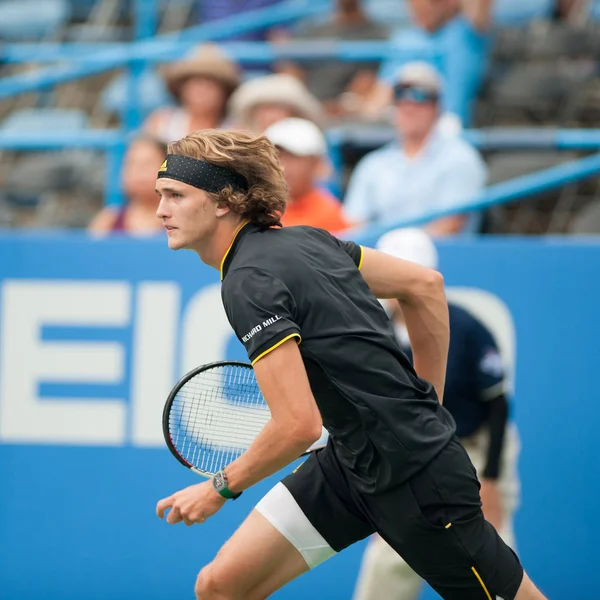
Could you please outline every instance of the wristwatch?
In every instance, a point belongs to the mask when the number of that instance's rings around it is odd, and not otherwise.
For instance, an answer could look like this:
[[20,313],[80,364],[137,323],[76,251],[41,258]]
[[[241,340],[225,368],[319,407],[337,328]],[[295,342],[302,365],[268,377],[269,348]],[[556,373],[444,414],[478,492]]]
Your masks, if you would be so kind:
[[239,497],[243,492],[236,493],[232,492],[228,487],[228,481],[227,476],[224,470],[221,470],[213,476],[212,482],[214,488],[223,498],[228,499],[235,499]]

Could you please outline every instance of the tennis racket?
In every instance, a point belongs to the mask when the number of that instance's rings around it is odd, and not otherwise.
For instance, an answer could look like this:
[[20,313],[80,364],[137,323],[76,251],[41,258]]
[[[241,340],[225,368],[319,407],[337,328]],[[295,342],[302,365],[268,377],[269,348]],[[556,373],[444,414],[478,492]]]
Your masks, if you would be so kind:
[[[211,477],[235,460],[248,449],[270,418],[270,410],[259,389],[252,366],[246,363],[230,361],[212,363],[196,368],[184,375],[171,391],[165,404],[162,421],[164,438],[169,449],[178,461],[199,475]],[[301,455],[305,456],[326,445],[327,433],[324,428],[322,437]]]

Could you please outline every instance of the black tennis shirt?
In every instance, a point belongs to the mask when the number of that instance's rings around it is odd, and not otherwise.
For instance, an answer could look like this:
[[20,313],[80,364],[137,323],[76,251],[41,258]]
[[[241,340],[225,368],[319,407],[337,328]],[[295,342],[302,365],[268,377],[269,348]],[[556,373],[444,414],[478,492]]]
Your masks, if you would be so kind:
[[323,230],[305,226],[265,229],[247,223],[239,229],[221,264],[222,298],[229,322],[254,363],[289,339],[296,339],[323,422],[330,435],[330,445],[351,482],[362,492],[375,493],[400,485],[435,457],[453,437],[456,427],[451,416],[439,403],[432,385],[417,376],[410,362],[401,350],[388,317],[360,274],[363,249],[353,242],[339,240]]

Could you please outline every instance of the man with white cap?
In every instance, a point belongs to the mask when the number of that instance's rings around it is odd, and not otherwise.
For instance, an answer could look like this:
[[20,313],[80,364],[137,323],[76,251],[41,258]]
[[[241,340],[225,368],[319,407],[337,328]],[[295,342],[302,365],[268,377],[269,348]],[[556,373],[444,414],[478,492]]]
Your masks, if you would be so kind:
[[[460,207],[480,194],[486,182],[486,167],[480,155],[467,141],[456,135],[444,135],[439,126],[442,83],[439,73],[429,64],[422,62],[411,62],[401,68],[397,75],[394,89],[395,109],[395,122],[398,140],[366,155],[356,166],[349,183],[344,204],[346,217],[353,222],[401,221],[424,217],[446,210]],[[479,220],[477,215],[456,214],[435,220],[427,225],[428,232],[434,236],[452,234],[476,230]]]
[[[482,507],[486,518],[498,531],[506,543],[514,549],[513,514],[518,502],[519,485],[516,467],[518,441],[513,427],[508,426],[508,404],[505,393],[505,375],[503,361],[491,332],[479,321],[463,308],[449,302],[450,342],[444,396],[444,405],[454,417],[457,427],[456,433],[468,453],[480,479]],[[424,582],[380,536],[376,535],[371,538],[365,552],[353,600],[416,600]],[[439,267],[436,246],[424,230],[416,228],[406,228],[391,231],[380,238],[377,250],[433,269]],[[402,313],[397,302],[388,302],[387,309],[393,319],[397,336],[405,353],[411,356],[408,336]]]
[[318,185],[327,167],[326,157],[327,147],[324,135],[316,125],[308,120],[297,118],[287,118],[272,124],[265,132],[265,136],[277,147],[289,192],[289,200],[281,220],[284,226],[297,225],[308,225],[332,232],[338,232],[348,228],[348,223],[342,213],[341,204],[333,195]]

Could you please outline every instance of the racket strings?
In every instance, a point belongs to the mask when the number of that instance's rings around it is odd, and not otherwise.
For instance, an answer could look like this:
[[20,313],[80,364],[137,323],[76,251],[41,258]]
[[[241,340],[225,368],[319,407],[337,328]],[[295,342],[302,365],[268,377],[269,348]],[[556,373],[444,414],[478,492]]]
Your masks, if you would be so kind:
[[270,418],[270,413],[257,384],[252,369],[239,365],[224,365],[200,372],[185,383],[174,398],[169,416],[169,434],[177,452],[189,463],[198,469],[208,474],[216,472],[237,458],[247,449]]

